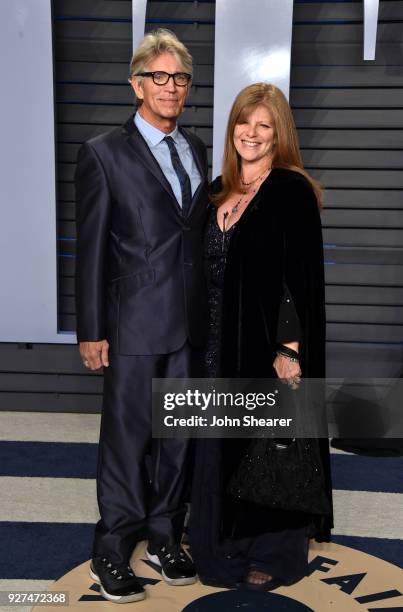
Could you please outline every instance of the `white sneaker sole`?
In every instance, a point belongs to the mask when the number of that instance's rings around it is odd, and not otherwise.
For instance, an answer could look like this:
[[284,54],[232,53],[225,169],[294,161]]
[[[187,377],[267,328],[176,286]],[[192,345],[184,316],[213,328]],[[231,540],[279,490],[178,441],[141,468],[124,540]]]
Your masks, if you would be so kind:
[[[161,568],[162,576],[164,580],[168,585],[175,586],[179,586],[190,585],[195,584],[198,580],[198,576],[196,575],[192,577],[186,578],[182,578],[172,579],[167,577],[163,569]],[[162,566],[157,555],[152,555],[146,549],[146,555],[149,561],[160,567]]]
[[146,596],[146,592],[133,594],[132,595],[120,596],[115,596],[105,591],[103,587],[97,574],[96,575],[90,566],[89,570],[89,574],[92,580],[100,585],[100,594],[106,599],[112,602],[117,603],[127,603],[139,601],[144,600]]
[[100,584],[100,581],[98,575],[94,573],[90,565],[89,570],[89,574],[92,580],[98,584]]

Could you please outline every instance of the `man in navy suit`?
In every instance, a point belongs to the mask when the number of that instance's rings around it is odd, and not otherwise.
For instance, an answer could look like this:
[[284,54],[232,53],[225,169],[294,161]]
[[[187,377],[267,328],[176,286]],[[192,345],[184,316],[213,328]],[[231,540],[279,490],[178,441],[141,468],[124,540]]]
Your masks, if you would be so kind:
[[129,564],[131,552],[146,530],[148,534],[147,557],[161,567],[164,580],[173,585],[192,584],[197,579],[193,563],[180,545],[185,514],[184,503],[188,444],[186,439],[151,439],[151,382],[153,377],[187,377],[200,375],[200,357],[206,337],[207,311],[202,259],[202,239],[207,203],[207,163],[206,148],[199,138],[177,126],[192,80],[192,59],[184,45],[168,30],[157,30],[146,35],[132,58],[129,80],[139,101],[137,111],[122,127],[88,141],[80,148],[76,176],[77,225],[77,331],[81,357],[85,366],[92,370],[104,367],[104,393],[98,464],[97,491],[101,519],[97,525],[90,574],[101,586],[101,593],[109,600],[122,603],[144,599],[145,593]]

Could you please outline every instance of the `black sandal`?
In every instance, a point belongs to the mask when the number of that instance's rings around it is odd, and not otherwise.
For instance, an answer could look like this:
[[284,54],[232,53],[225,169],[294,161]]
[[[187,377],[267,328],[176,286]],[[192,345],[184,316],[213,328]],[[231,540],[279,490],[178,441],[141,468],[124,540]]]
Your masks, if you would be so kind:
[[271,591],[284,585],[283,581],[273,576],[270,579],[260,583],[254,583],[247,580],[248,576],[254,571],[257,571],[263,573],[269,573],[255,566],[251,566],[248,570],[247,574],[243,581],[237,586],[242,590],[267,591]]

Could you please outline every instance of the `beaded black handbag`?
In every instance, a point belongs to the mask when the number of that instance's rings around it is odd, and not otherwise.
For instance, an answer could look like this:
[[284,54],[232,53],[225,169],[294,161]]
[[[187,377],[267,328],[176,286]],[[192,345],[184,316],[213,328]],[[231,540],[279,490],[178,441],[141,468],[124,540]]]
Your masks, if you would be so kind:
[[282,445],[270,438],[260,438],[252,440],[246,453],[228,483],[226,492],[236,499],[254,503],[268,508],[313,514],[329,514],[331,510],[330,502],[326,492],[324,473],[320,454],[319,443],[318,439],[293,439],[289,445]]

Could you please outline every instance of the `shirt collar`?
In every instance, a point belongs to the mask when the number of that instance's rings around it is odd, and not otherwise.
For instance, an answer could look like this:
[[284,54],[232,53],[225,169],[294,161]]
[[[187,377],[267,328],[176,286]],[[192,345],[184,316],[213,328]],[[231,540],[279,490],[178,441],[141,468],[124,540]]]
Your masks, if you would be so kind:
[[152,146],[156,146],[161,143],[163,139],[167,136],[171,136],[177,145],[178,141],[177,137],[179,132],[177,125],[171,133],[167,134],[157,128],[151,124],[142,117],[138,111],[134,117],[134,122],[137,127],[141,133]]

